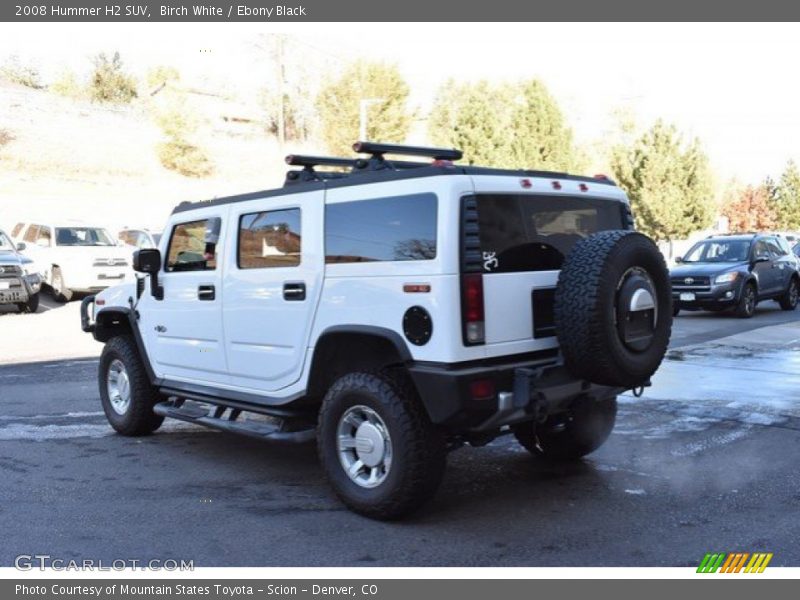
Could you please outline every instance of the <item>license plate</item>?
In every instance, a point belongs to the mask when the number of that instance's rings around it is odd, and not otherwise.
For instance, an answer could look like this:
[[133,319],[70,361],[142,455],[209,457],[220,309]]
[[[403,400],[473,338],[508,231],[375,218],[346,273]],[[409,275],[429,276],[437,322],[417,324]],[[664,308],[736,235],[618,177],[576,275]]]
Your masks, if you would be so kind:
[[696,298],[695,294],[691,292],[681,292],[679,298],[682,301],[694,301]]
[[10,283],[8,282],[0,282],[0,290],[3,290],[10,289]]

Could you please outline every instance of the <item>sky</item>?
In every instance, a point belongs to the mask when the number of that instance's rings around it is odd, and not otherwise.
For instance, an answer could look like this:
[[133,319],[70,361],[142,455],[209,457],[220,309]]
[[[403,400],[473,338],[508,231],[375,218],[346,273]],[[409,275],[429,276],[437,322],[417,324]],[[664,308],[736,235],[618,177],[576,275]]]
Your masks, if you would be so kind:
[[160,23],[138,24],[16,24],[0,23],[0,60],[12,54],[35,61],[46,78],[66,67],[85,70],[89,57],[100,51],[120,51],[131,69],[142,73],[155,64],[172,64],[180,69],[185,78],[215,78],[248,95],[246,82],[254,80],[253,73],[269,67],[255,59],[259,34],[281,32],[292,36],[294,53],[327,61],[333,69],[359,57],[396,62],[413,89],[411,103],[425,113],[439,85],[447,79],[509,81],[536,76],[544,81],[560,104],[580,143],[591,144],[609,136],[615,125],[614,112],[621,109],[634,115],[639,126],[647,126],[660,117],[676,125],[685,135],[700,137],[719,179],[758,182],[768,175],[777,178],[790,157],[800,162],[800,79],[793,64],[800,54],[800,24],[549,24],[545,23],[471,24],[322,24]]

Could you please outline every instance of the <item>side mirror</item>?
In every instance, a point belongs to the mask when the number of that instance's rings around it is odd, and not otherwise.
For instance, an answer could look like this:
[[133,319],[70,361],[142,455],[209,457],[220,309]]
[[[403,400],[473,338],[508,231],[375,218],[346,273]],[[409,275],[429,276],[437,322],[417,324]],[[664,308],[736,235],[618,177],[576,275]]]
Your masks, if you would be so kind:
[[678,256],[674,258],[675,263],[681,263],[683,262],[683,258],[682,256]]
[[156,249],[141,249],[133,252],[133,268],[135,271],[149,274],[158,273],[161,267],[161,258],[160,251]]
[[[150,287],[152,296],[157,300],[163,300],[164,293],[163,288],[159,283],[158,275],[160,270],[162,261],[159,249],[140,249],[134,251],[132,264],[134,271],[149,274],[151,282]],[[138,291],[136,297],[142,292]]]
[[17,251],[24,251],[27,247],[26,243],[22,242],[18,242],[16,246]]

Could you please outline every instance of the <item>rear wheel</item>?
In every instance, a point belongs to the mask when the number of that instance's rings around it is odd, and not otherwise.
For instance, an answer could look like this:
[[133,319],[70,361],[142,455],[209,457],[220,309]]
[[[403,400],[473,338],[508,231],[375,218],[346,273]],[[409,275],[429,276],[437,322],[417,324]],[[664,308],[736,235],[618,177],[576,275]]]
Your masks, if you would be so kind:
[[433,496],[443,477],[446,454],[444,437],[431,424],[412,386],[406,377],[383,373],[350,373],[336,381],[324,398],[318,424],[318,451],[323,468],[336,494],[353,511],[376,519],[397,519],[416,509]]
[[606,441],[614,427],[617,410],[616,396],[598,401],[587,398],[578,399],[568,412],[550,416],[544,423],[538,424],[531,422],[516,425],[513,430],[516,438],[520,444],[537,457],[548,460],[559,461],[574,460],[582,457],[596,450]]
[[778,300],[782,310],[789,311],[793,311],[797,306],[800,295],[800,285],[797,278],[793,277],[792,278],[784,294]]
[[747,283],[742,291],[740,299],[735,309],[736,316],[743,318],[750,318],[754,315],[757,302],[757,291],[755,285],[752,283]]
[[99,367],[99,390],[103,409],[110,424],[118,433],[128,436],[140,436],[149,434],[158,429],[165,418],[154,414],[153,408],[162,398],[150,381],[132,335],[116,336],[107,342],[101,355]]

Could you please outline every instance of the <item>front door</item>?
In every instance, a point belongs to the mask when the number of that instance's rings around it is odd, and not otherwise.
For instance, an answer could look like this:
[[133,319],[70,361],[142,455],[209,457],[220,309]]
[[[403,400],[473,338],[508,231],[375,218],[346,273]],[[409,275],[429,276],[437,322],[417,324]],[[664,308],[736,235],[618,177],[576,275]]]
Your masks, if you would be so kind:
[[223,318],[226,340],[227,358],[232,386],[256,393],[271,393],[291,385],[301,379],[309,337],[323,280],[324,266],[323,232],[324,191],[314,191],[253,200],[232,205],[226,233],[234,238],[230,255],[226,257]]
[[168,237],[160,278],[163,289],[163,300],[157,300],[148,291],[141,296],[139,312],[141,316],[140,329],[148,346],[148,354],[158,375],[166,379],[203,385],[226,384],[228,380],[222,328],[222,259],[224,255],[225,239],[223,234],[216,245],[206,243],[206,229],[210,219],[221,218],[224,226],[225,217],[222,212],[207,212],[194,213],[184,221],[176,220],[170,231],[164,232]]

